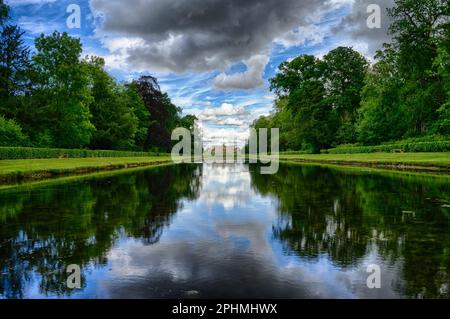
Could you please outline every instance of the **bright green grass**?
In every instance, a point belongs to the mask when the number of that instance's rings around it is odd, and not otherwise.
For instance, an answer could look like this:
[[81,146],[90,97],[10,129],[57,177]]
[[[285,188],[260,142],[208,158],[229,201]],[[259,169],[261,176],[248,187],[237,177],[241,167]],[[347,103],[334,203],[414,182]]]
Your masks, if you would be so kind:
[[[58,174],[74,172],[85,169],[94,171],[109,167],[118,168],[124,168],[125,165],[140,164],[150,165],[160,163],[171,162],[170,156],[154,156],[150,157],[99,158],[54,159],[9,160],[0,160],[0,176],[23,176],[41,172],[46,173]],[[384,153],[356,154],[332,154],[310,155],[280,155],[281,160],[329,163],[340,164],[352,163],[390,165],[402,165],[445,168],[450,170],[450,152],[445,153],[406,153],[402,154]]]
[[152,169],[156,169],[162,167],[173,165],[174,163],[169,161],[169,162],[161,164],[156,164],[149,166],[133,168],[108,171],[93,172],[93,173],[81,175],[71,175],[64,177],[55,178],[49,179],[45,179],[34,181],[29,181],[21,183],[5,184],[0,184],[0,192],[4,193],[8,191],[18,192],[23,191],[29,191],[32,189],[56,185],[71,183],[75,183],[81,181],[100,179],[111,177],[118,175],[125,174],[133,174],[142,171]]
[[113,158],[85,158],[63,159],[38,159],[16,160],[0,160],[0,176],[11,175],[20,175],[29,174],[35,172],[43,172],[58,173],[74,171],[82,169],[100,169],[104,167],[119,166],[137,164],[148,164],[166,162],[170,162],[171,158],[168,156],[156,156],[152,157],[135,157]]
[[283,160],[295,160],[330,163],[361,163],[387,165],[405,165],[418,166],[431,167],[450,168],[450,152],[443,153],[380,153],[358,154],[331,154],[309,155],[284,155],[280,154],[280,158]]

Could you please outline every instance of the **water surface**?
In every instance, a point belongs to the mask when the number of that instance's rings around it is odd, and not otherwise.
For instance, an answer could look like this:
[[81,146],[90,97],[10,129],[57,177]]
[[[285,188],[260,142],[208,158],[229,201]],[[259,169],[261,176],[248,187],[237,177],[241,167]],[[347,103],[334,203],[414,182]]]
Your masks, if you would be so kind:
[[[0,298],[304,298],[449,298],[450,244],[450,179],[425,176],[302,165],[282,165],[277,175],[260,175],[257,166],[204,164],[163,167],[111,176],[23,190],[0,192]],[[72,264],[80,265],[82,272],[82,289],[68,289],[66,267]],[[372,264],[381,266],[381,289],[369,289],[366,284],[367,266]]]

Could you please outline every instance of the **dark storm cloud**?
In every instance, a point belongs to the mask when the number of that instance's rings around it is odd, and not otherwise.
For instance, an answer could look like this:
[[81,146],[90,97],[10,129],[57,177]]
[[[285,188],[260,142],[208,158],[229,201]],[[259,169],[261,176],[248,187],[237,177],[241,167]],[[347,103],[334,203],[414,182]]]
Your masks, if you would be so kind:
[[299,26],[311,24],[309,19],[320,11],[332,6],[325,0],[146,0],[90,0],[94,13],[103,13],[104,17],[103,26],[98,30],[102,33],[111,33],[128,37],[138,37],[144,40],[143,45],[127,49],[129,65],[141,69],[149,68],[181,72],[189,69],[202,71],[226,67],[230,63],[245,61],[259,54],[267,54],[273,40]]
[[[394,4],[394,0],[355,0],[350,15],[344,18],[339,26],[335,28],[335,31],[345,33],[349,32],[354,39],[367,43],[368,47],[368,53],[373,55],[376,51],[381,49],[384,42],[389,42],[391,38],[388,34],[389,28],[391,24],[391,19],[388,14],[387,9],[392,8]],[[381,10],[381,28],[377,29],[372,29],[367,26],[367,20],[370,15],[367,11],[367,8],[372,4],[376,4],[380,6]]]

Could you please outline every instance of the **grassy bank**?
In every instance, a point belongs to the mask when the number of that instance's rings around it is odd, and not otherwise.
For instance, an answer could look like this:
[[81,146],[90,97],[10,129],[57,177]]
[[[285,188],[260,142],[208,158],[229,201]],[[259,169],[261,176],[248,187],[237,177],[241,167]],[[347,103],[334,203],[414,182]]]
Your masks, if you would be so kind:
[[403,170],[436,171],[450,172],[450,152],[446,152],[442,153],[379,153],[357,154],[331,154],[309,155],[280,155],[281,161],[320,163],[342,165],[363,166],[381,168],[386,168]]
[[0,160],[0,183],[12,183],[25,180],[37,180],[61,176],[80,174],[85,174],[94,172],[105,171],[137,167],[149,166],[163,164],[172,162],[170,156],[155,156],[151,157],[129,157],[107,158],[87,158],[65,159],[38,159],[16,160]]
[[[78,158],[8,160],[0,160],[0,183],[4,184],[25,181],[42,180],[56,177],[67,176],[131,168],[151,166],[163,164],[168,164],[172,162],[170,156],[132,157],[102,158]],[[360,166],[401,170],[445,172],[450,173],[450,152],[444,153],[398,153],[345,154],[295,155],[280,154],[280,159],[287,162],[308,163],[318,163],[340,165]]]

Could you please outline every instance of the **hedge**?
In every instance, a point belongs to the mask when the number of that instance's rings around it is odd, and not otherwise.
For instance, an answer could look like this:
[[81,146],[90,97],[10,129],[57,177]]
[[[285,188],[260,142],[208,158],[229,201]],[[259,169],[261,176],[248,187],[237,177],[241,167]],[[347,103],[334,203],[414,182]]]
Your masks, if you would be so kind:
[[403,142],[399,143],[389,144],[374,146],[344,146],[333,149],[328,150],[327,153],[332,154],[351,154],[364,153],[387,152],[446,152],[450,151],[450,141],[448,140],[446,141],[420,142]]
[[285,155],[303,155],[312,154],[312,151],[303,150],[301,151],[286,151],[280,152],[280,154]]
[[83,158],[106,157],[138,157],[159,156],[159,153],[140,152],[118,151],[93,150],[71,149],[59,149],[39,148],[17,147],[0,147],[0,160],[25,159],[41,159],[64,158]]

